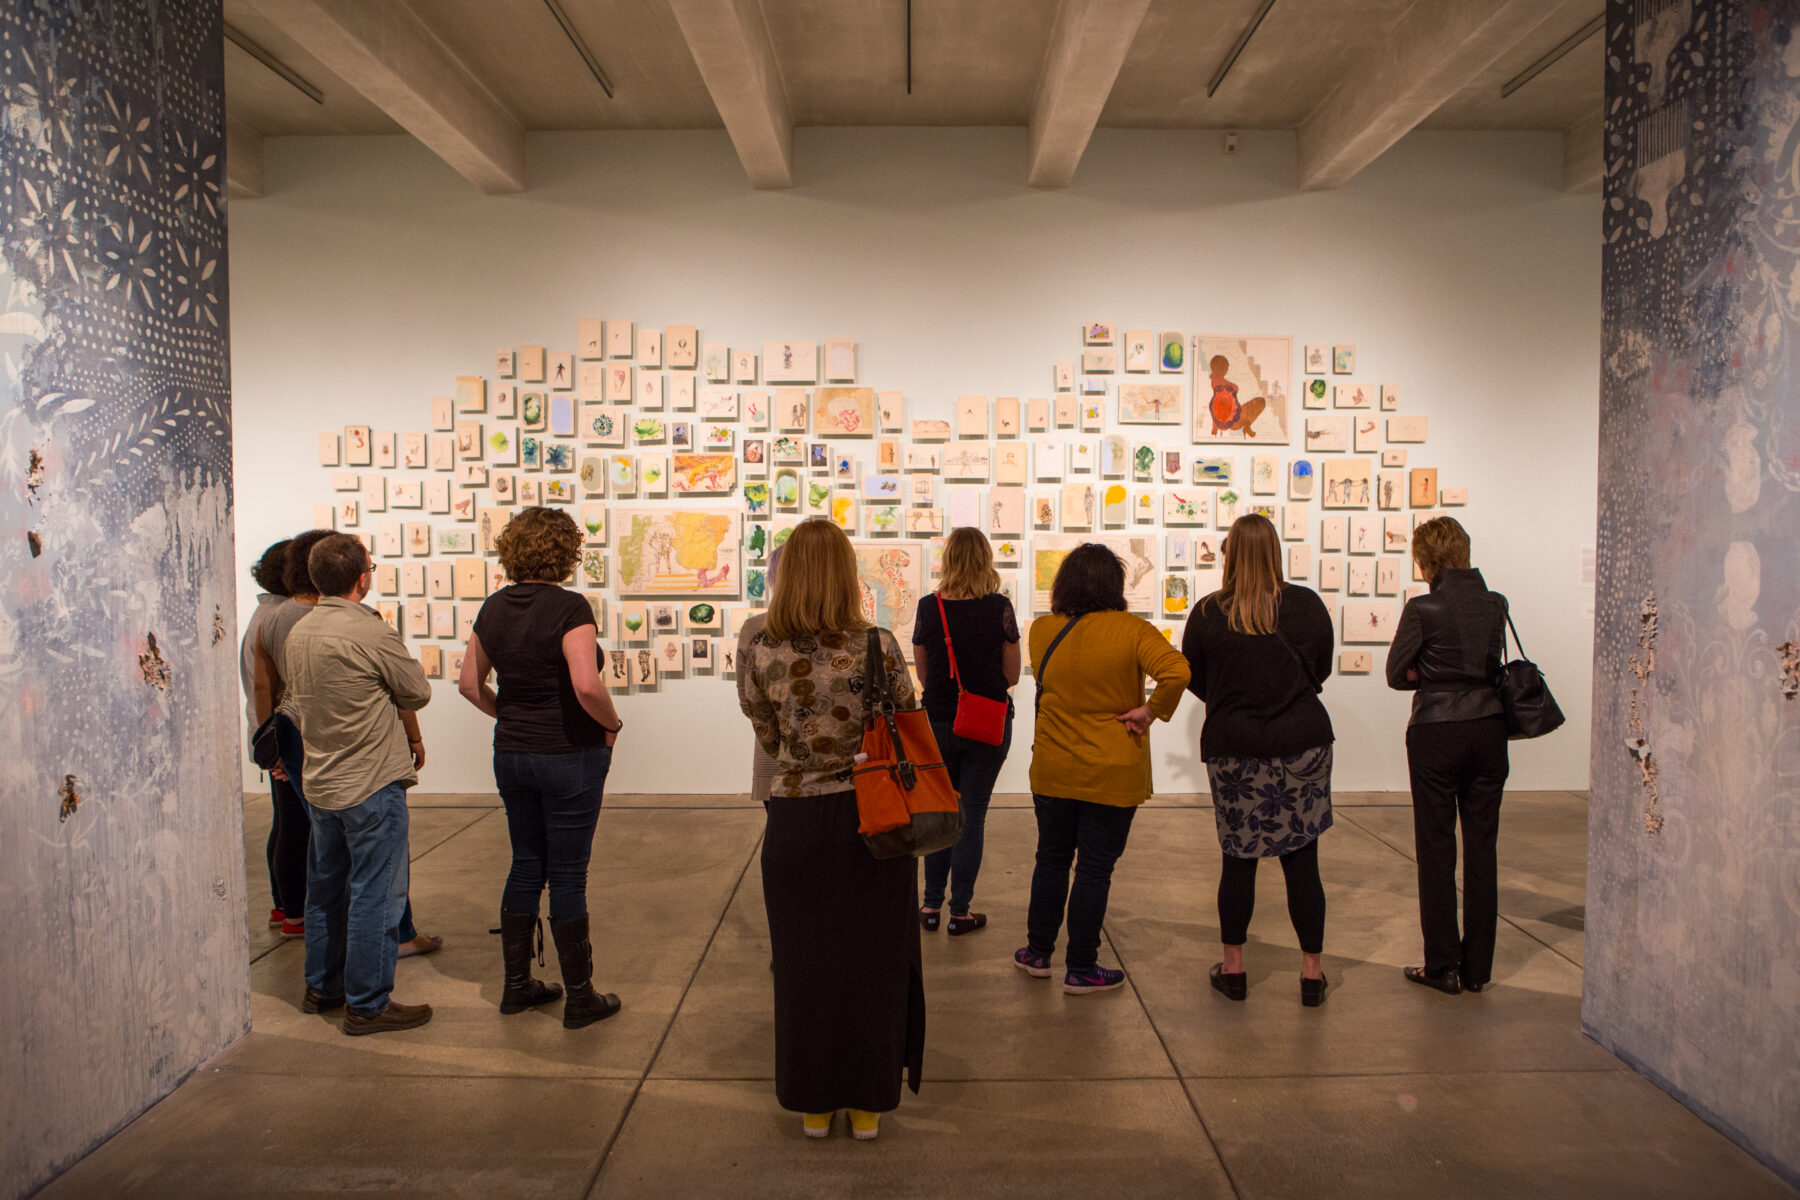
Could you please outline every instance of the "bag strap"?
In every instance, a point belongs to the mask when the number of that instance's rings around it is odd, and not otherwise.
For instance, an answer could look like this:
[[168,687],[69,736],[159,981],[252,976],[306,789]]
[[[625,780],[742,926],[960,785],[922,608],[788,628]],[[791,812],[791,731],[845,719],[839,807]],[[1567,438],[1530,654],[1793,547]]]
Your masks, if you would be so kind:
[[940,617],[948,656],[950,675],[960,695],[964,690],[960,681],[959,672],[948,625],[947,612],[941,593],[934,593],[940,613]]
[[1034,700],[1034,711],[1041,711],[1041,700],[1043,692],[1043,673],[1051,657],[1058,646],[1085,614],[1078,614],[1061,629],[1046,649],[1034,672],[1034,679],[1036,690]]
[[1282,632],[1278,624],[1274,632],[1299,668],[1304,678],[1315,694],[1322,693],[1322,686],[1295,646],[1291,642]]
[[1507,628],[1511,631],[1512,639],[1521,659],[1526,661],[1530,661],[1528,656],[1524,650],[1512,618],[1509,607],[1505,616],[1505,628],[1502,632],[1503,636],[1502,657],[1504,661],[1505,653],[1505,632]]
[[871,702],[878,699],[880,703],[879,712],[889,734],[895,757],[895,770],[903,790],[911,792],[917,784],[917,767],[908,759],[895,714],[895,707],[885,667],[885,655],[881,645],[879,627],[871,626],[867,635],[865,674],[869,684],[865,691],[865,711]]

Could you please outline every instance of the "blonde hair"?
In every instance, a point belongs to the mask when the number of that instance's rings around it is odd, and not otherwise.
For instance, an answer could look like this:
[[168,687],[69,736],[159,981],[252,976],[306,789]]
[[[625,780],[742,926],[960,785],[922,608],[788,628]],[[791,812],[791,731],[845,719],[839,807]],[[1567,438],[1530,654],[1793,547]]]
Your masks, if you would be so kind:
[[992,550],[987,538],[981,531],[972,527],[961,527],[952,531],[945,545],[937,591],[944,599],[979,599],[1000,590],[1001,580],[994,567]]
[[784,544],[779,583],[771,598],[763,635],[776,644],[802,635],[861,632],[870,625],[863,615],[861,587],[855,555],[845,531],[826,518],[811,518],[800,523]]
[[1228,626],[1234,632],[1253,635],[1264,635],[1276,632],[1280,596],[1283,585],[1280,539],[1272,522],[1262,514],[1253,513],[1237,518],[1225,539],[1222,587],[1206,600],[1215,604],[1226,614]]
[[1421,523],[1413,532],[1412,549],[1413,558],[1427,582],[1432,582],[1443,569],[1468,569],[1470,565],[1470,538],[1466,531],[1454,517],[1441,516]]

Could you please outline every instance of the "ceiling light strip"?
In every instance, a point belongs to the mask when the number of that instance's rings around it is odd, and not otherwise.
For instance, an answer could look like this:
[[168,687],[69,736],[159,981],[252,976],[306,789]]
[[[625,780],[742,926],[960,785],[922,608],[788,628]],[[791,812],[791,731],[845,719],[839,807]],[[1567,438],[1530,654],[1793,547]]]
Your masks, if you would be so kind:
[[1249,20],[1209,82],[1206,95],[1209,100],[1218,89],[1250,40],[1274,4],[1276,0],[1262,0],[1256,11]]
[[1583,42],[1605,27],[1605,15],[1604,11],[1595,16],[1577,31],[1503,85],[1500,92],[1501,98],[1505,99],[1523,87],[1537,76],[1559,61]]
[[305,95],[316,104],[323,105],[324,99],[322,91],[256,42],[229,24],[223,24],[223,30],[226,38],[250,55],[276,75]]
[[544,0],[545,5],[557,21],[609,100],[614,97],[613,87],[598,61],[577,31],[558,0]]

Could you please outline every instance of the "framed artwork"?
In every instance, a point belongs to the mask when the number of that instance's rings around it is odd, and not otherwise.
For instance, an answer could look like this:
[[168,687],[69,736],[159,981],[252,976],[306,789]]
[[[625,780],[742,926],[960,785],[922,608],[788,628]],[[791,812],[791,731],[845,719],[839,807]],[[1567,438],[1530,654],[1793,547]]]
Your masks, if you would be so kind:
[[1237,492],[1230,489],[1225,489],[1217,494],[1214,509],[1214,528],[1221,531],[1227,531],[1240,515],[1240,498]]
[[1399,510],[1404,508],[1408,494],[1404,472],[1399,470],[1383,470],[1378,473],[1376,497],[1378,507],[1385,510]]
[[745,481],[742,490],[742,495],[746,516],[754,518],[764,518],[771,514],[771,487],[766,481]]
[[511,378],[515,376],[516,365],[515,352],[511,346],[498,348],[495,353],[495,368],[497,376],[501,378]]
[[771,443],[771,458],[777,464],[789,463],[794,464],[804,464],[806,460],[805,443],[796,437],[782,436],[774,439]]
[[1378,453],[1381,448],[1380,423],[1379,417],[1372,413],[1358,413],[1352,418],[1353,448],[1357,453]]
[[1191,440],[1196,444],[1251,441],[1267,445],[1288,443],[1292,389],[1292,339],[1284,336],[1201,335],[1194,337],[1194,408]]
[[[859,480],[860,462],[854,453],[839,450],[832,454],[832,474],[835,485],[841,488],[856,488]],[[889,476],[896,480],[895,487],[896,495],[898,490],[898,476]]]
[[1155,537],[1149,533],[1122,532],[1091,534],[1043,534],[1032,538],[1031,563],[1032,612],[1049,613],[1049,596],[1057,571],[1070,551],[1084,542],[1097,542],[1108,546],[1120,559],[1125,569],[1125,591],[1128,609],[1140,613],[1152,613],[1160,601],[1161,584],[1155,561]]
[[925,591],[924,555],[918,547],[905,542],[852,540],[863,590],[863,616],[878,625],[891,630],[906,655],[911,655],[913,624],[918,602]]
[[571,472],[574,468],[574,447],[571,443],[553,442],[545,442],[543,449],[543,458],[545,470],[552,472]]
[[575,402],[572,393],[553,393],[549,396],[549,433],[555,437],[573,437],[576,429]]
[[956,404],[956,437],[961,438],[987,438],[989,431],[989,420],[988,400],[985,395],[979,396],[966,395],[958,397]]
[[1400,406],[1400,385],[1394,382],[1384,382],[1380,385],[1379,404],[1380,409],[1387,412],[1396,411]]
[[1026,497],[1023,489],[1016,487],[994,487],[989,492],[987,512],[986,532],[993,536],[1017,538],[1023,535],[1026,521]]
[[1382,468],[1404,468],[1407,463],[1407,449],[1389,447],[1382,450],[1380,460]]
[[865,509],[865,532],[874,536],[897,534],[904,528],[904,511],[899,504],[866,504]]
[[1345,375],[1354,373],[1356,361],[1356,346],[1352,344],[1334,344],[1332,348],[1332,374]]
[[579,510],[579,521],[586,543],[592,545],[605,545],[608,534],[608,510],[606,504],[596,503],[583,503]]
[[1303,408],[1311,410],[1321,410],[1329,407],[1330,386],[1324,377],[1305,379],[1302,384],[1302,394]]
[[318,438],[318,464],[322,467],[337,467],[340,462],[340,448],[339,435],[335,433],[319,433]]
[[1098,443],[1100,472],[1104,477],[1121,478],[1127,474],[1131,464],[1129,444],[1124,436],[1116,434],[1103,436]]
[[670,480],[670,491],[676,495],[725,493],[734,489],[737,483],[735,454],[676,453],[672,457]]
[[1398,609],[1392,601],[1380,601],[1366,602],[1348,601],[1343,604],[1341,612],[1342,639],[1346,643],[1391,643],[1398,622]]
[[943,530],[943,516],[940,510],[933,508],[910,508],[905,515],[905,527],[908,534],[918,536],[927,536],[941,534]]
[[1081,407],[1079,399],[1072,395],[1057,395],[1054,402],[1054,425],[1058,428],[1075,428],[1078,422]]
[[539,505],[541,501],[541,488],[539,482],[535,480],[520,480],[517,486],[519,505],[530,507]]
[[1235,468],[1235,460],[1230,458],[1196,456],[1192,464],[1192,483],[1199,485],[1229,486],[1234,482]]
[[828,443],[818,442],[809,442],[808,447],[807,463],[810,469],[816,472],[829,471],[831,464],[831,451]]
[[535,389],[520,392],[519,402],[520,418],[523,429],[540,432],[548,427],[548,406],[546,394]]
[[1182,423],[1182,387],[1180,383],[1123,382],[1118,389],[1118,419],[1121,424],[1178,425]]
[[1077,529],[1088,530],[1095,528],[1096,508],[1094,490],[1091,485],[1083,482],[1067,482],[1062,485],[1060,509],[1062,528],[1066,530]]
[[433,513],[446,514],[450,511],[450,502],[451,492],[449,479],[441,476],[435,476],[424,479],[424,498],[426,510]]
[[[1309,521],[1309,510],[1306,504],[1289,502],[1281,507],[1281,536],[1284,541],[1303,541],[1307,537]],[[1300,572],[1298,576],[1303,577],[1310,572]]]
[[1181,374],[1186,368],[1186,334],[1181,331],[1167,331],[1159,334],[1159,371],[1164,374]]
[[1113,346],[1117,339],[1116,323],[1106,321],[1090,321],[1083,326],[1083,346]]
[[1039,397],[1028,399],[1026,407],[1026,429],[1031,432],[1045,432],[1049,429],[1050,403],[1048,398]]
[[1306,416],[1305,435],[1306,449],[1312,453],[1345,453],[1350,450],[1351,440],[1350,417],[1343,415]]
[[866,387],[821,387],[816,390],[813,400],[813,433],[818,436],[872,437],[877,433],[880,419],[874,390]]
[[918,507],[935,507],[936,480],[934,476],[922,473],[911,476],[908,484],[910,505]]
[[1031,499],[1034,530],[1054,530],[1056,503],[1048,496],[1038,495]]
[[1438,489],[1438,471],[1434,468],[1423,467],[1410,469],[1410,502],[1413,508],[1430,508],[1436,506]]
[[810,396],[806,388],[783,387],[775,389],[774,410],[776,427],[783,432],[804,433],[809,431]]
[[1221,540],[1210,534],[1203,533],[1194,535],[1193,560],[1196,569],[1207,569],[1219,564]]
[[1386,418],[1386,440],[1391,443],[1422,443],[1426,441],[1427,425],[1427,417],[1422,414],[1390,416]]
[[1347,675],[1371,674],[1373,663],[1373,657],[1371,651],[1361,650],[1343,650],[1338,657],[1338,673]]
[[1190,583],[1185,575],[1171,574],[1164,577],[1162,615],[1170,618],[1183,616],[1188,612],[1190,601]]
[[489,396],[492,415],[503,419],[514,419],[517,415],[517,389],[512,385],[498,385],[490,390]]
[[1326,508],[1367,508],[1372,502],[1372,488],[1371,467],[1368,459],[1355,457],[1322,459],[1318,468],[1323,479],[1322,505]]
[[899,433],[904,431],[904,400],[903,393],[896,391],[883,391],[875,393],[879,415],[881,431],[887,433]]
[[454,437],[448,435],[431,440],[429,447],[429,458],[430,466],[433,471],[445,472],[454,471],[456,462],[456,446]]
[[953,527],[965,526],[979,528],[983,525],[981,506],[981,489],[965,485],[948,486],[946,507],[949,524]]
[[1134,443],[1131,452],[1132,478],[1138,482],[1153,482],[1157,465],[1157,449],[1152,443]]
[[1325,592],[1342,592],[1344,583],[1344,560],[1334,555],[1321,555],[1318,564],[1318,582],[1319,590]]
[[1306,459],[1296,459],[1290,463],[1288,477],[1288,499],[1300,501],[1309,500],[1315,493],[1315,475],[1313,463]]
[[635,336],[635,356],[641,367],[660,368],[663,364],[663,334],[661,330],[651,329],[638,329]]
[[1202,526],[1209,523],[1211,500],[1209,493],[1200,491],[1170,490],[1163,494],[1163,523],[1172,526]]
[[505,426],[495,425],[488,431],[486,439],[487,461],[494,466],[518,466],[519,456],[518,438],[515,431]]
[[454,443],[456,456],[459,461],[480,460],[484,457],[481,421],[473,420],[458,420],[454,432]]
[[994,431],[997,438],[1017,438],[1021,430],[1021,407],[1019,397],[999,397],[995,399],[994,414]]
[[1348,595],[1367,596],[1373,594],[1375,571],[1373,560],[1351,558],[1346,564],[1346,575],[1345,590]]
[[373,443],[371,427],[362,425],[345,426],[343,438],[344,455],[343,460],[345,465],[365,467],[373,465]]
[[728,344],[719,342],[703,343],[701,350],[701,374],[706,382],[717,385],[728,384],[731,380],[731,358]]
[[1182,451],[1164,449],[1161,455],[1161,462],[1162,480],[1166,483],[1181,483],[1185,481],[1184,470],[1184,457]]
[[801,494],[800,480],[798,471],[790,467],[779,468],[774,472],[771,492],[776,509],[792,511],[799,507]]
[[856,379],[856,355],[854,338],[826,339],[824,345],[825,377],[828,382],[841,383],[854,383]]
[[[629,410],[602,406],[589,406],[583,409],[583,439],[589,445],[605,447],[623,447],[626,443],[626,435],[629,418]],[[639,419],[660,423],[660,418],[648,417]]]
[[884,503],[897,503],[902,499],[905,488],[905,481],[900,475],[870,475],[860,480],[859,492],[865,498],[872,501]]
[[736,430],[728,425],[709,425],[702,428],[699,448],[712,453],[736,453]]
[[1053,392],[1073,392],[1075,385],[1075,365],[1074,360],[1058,360],[1053,367]]
[[737,421],[740,414],[740,403],[737,391],[730,387],[707,386],[703,389],[698,400],[698,415],[702,421]]
[[676,324],[667,328],[665,332],[664,345],[667,366],[674,369],[688,370],[695,369],[698,365],[699,348],[697,327]]
[[1085,397],[1104,397],[1108,390],[1108,380],[1104,377],[1093,375],[1083,375],[1080,381],[1079,394]]
[[1038,482],[1053,482],[1061,479],[1066,465],[1066,450],[1064,441],[1059,438],[1040,438],[1034,444],[1035,478]]
[[741,384],[757,384],[757,355],[749,351],[739,350],[732,355],[732,381]]
[[697,385],[695,374],[679,373],[670,377],[665,388],[669,404],[675,411],[691,411],[695,410]]
[[668,442],[672,447],[680,449],[690,449],[694,447],[694,422],[687,420],[675,420],[668,423]]
[[810,384],[818,382],[818,348],[815,342],[789,341],[764,342],[762,356],[765,381],[771,383],[796,383]]
[[1272,454],[1255,454],[1251,460],[1250,490],[1253,495],[1276,495],[1279,487],[1279,457]]
[[1093,443],[1086,440],[1079,439],[1069,442],[1068,461],[1071,473],[1093,473],[1096,457]]
[[1329,345],[1320,343],[1308,343],[1304,345],[1303,368],[1306,375],[1324,375],[1330,371],[1331,353]]
[[1080,421],[1081,429],[1085,432],[1099,432],[1104,426],[1104,408],[1099,402],[1085,401],[1081,404]]
[[1451,488],[1447,487],[1440,490],[1439,503],[1445,507],[1457,507],[1466,506],[1468,499],[1468,491],[1466,487]]
[[546,353],[542,345],[527,345],[520,348],[518,360],[518,378],[525,383],[541,384],[545,382]]
[[1191,561],[1192,541],[1191,536],[1185,533],[1177,533],[1165,535],[1164,565],[1166,570],[1174,571],[1190,569]]
[[634,400],[639,407],[648,411],[661,411],[665,404],[665,388],[664,375],[659,371],[647,371],[639,370],[634,391]]
[[1081,361],[1081,367],[1084,374],[1110,374],[1118,371],[1119,353],[1110,348],[1083,350]]
[[618,508],[612,512],[620,594],[643,595],[734,596],[740,591],[739,558],[741,515],[735,510]]
[[857,498],[852,495],[837,494],[830,497],[829,504],[829,516],[833,523],[848,533],[854,534],[857,530]]
[[1381,519],[1376,513],[1359,513],[1348,518],[1348,549],[1352,555],[1373,555],[1379,552],[1382,540]]
[[1335,385],[1333,389],[1333,407],[1339,409],[1368,410],[1375,408],[1375,396],[1372,388],[1365,383],[1347,382]]
[[615,454],[607,457],[608,485],[613,495],[618,497],[635,496],[638,489],[638,479],[637,460],[635,456],[626,454]]
[[585,361],[577,363],[576,372],[576,392],[578,400],[585,402],[602,402],[605,396],[606,364],[600,361]]
[[607,403],[630,404],[634,398],[634,367],[628,362],[615,361],[605,365],[604,399]]
[[361,475],[353,472],[340,472],[332,474],[332,491],[361,491]]
[[579,318],[577,324],[577,354],[580,359],[588,360],[604,358],[604,336],[602,318]]
[[1383,550],[1390,553],[1405,554],[1410,552],[1412,525],[1411,519],[1401,514],[1394,514],[1383,517]]
[[769,428],[772,409],[771,395],[768,391],[750,390],[742,393],[743,414],[747,427],[754,431],[765,431]]
[[645,496],[664,496],[668,495],[669,479],[669,457],[664,454],[645,454],[638,456],[638,478],[640,493]]
[[374,459],[373,465],[378,468],[390,469],[396,466],[397,458],[396,435],[391,431],[373,431],[372,436]]
[[546,382],[552,390],[571,390],[574,385],[574,355],[569,352],[553,352],[547,356]]
[[1125,335],[1123,365],[1125,372],[1146,373],[1152,370],[1154,354],[1154,332],[1149,330],[1128,330]]

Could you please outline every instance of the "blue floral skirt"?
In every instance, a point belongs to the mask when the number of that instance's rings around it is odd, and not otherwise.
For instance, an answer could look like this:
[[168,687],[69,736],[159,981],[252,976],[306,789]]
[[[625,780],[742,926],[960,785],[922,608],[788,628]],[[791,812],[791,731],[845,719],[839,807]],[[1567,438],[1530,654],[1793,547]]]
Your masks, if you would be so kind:
[[1332,745],[1327,745],[1276,759],[1221,757],[1206,760],[1219,839],[1225,855],[1241,858],[1279,857],[1304,848],[1332,825],[1331,792]]

